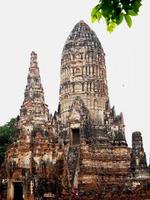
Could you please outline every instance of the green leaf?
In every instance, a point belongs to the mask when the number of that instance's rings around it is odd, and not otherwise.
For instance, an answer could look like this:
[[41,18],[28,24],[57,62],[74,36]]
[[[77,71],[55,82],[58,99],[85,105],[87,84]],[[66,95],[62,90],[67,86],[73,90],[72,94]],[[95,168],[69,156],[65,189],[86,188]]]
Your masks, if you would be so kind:
[[131,4],[131,8],[134,12],[138,14],[140,6],[141,7],[142,6],[141,1],[135,0],[136,1],[132,1]]
[[107,25],[107,27],[110,23],[110,18],[106,17],[105,16],[105,21]]
[[117,25],[116,23],[112,21],[112,22],[107,25],[107,31],[111,33],[112,32],[113,32]]
[[95,15],[91,17],[91,22],[93,23],[97,20],[97,16]]
[[111,1],[106,1],[101,7],[102,15],[105,17],[111,16],[112,14],[113,9],[113,5],[112,5]]
[[95,15],[97,11],[96,7],[94,7],[91,12],[91,17],[95,16]]
[[117,25],[115,22],[111,22],[111,24],[110,24],[112,28],[116,28],[116,24]]
[[116,26],[121,24],[124,18],[128,26],[131,27],[132,25],[132,16],[137,16],[140,8],[142,4],[142,0],[99,0],[99,4],[92,9],[91,16],[91,20],[93,24],[96,20],[97,21],[99,22],[102,17],[104,18],[106,23],[107,29],[110,33],[111,32],[115,29]]
[[102,16],[102,15],[99,11],[96,13],[97,19],[98,23],[99,22]]
[[133,16],[137,16],[139,14],[133,10],[129,10],[128,9],[127,14]]
[[125,17],[126,22],[129,28],[130,27],[132,26],[132,20],[130,16],[131,15],[126,14]]
[[99,4],[93,8],[91,12],[91,16],[97,15],[96,14],[100,9],[102,4]]
[[111,33],[111,31],[112,33],[114,29],[110,26],[107,26],[107,31]]
[[12,142],[11,138],[14,137],[17,131],[16,127],[15,123],[16,125],[16,119],[12,118],[9,122],[2,126],[0,126],[0,165],[1,165],[4,159],[4,155],[6,151],[7,147],[8,146],[10,142]]
[[122,12],[117,19],[116,21],[117,25],[121,24],[123,20],[124,14]]

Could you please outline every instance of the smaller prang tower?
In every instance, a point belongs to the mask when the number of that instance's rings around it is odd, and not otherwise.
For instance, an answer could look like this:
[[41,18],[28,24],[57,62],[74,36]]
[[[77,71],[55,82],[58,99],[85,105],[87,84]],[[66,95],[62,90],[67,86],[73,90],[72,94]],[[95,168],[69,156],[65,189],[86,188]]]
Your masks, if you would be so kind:
[[[62,152],[58,153],[59,149],[59,146],[57,142],[57,132],[52,125],[47,104],[45,104],[43,88],[41,82],[40,74],[38,65],[37,60],[37,55],[34,51],[31,54],[30,64],[26,87],[24,96],[24,100],[20,110],[20,115],[16,118],[18,119],[17,126],[18,130],[12,144],[8,148],[5,160],[5,162],[8,180],[7,187],[7,200],[33,200],[38,199],[39,195],[37,191],[40,191],[40,194],[44,194],[45,192],[43,188],[48,188],[47,184],[51,184],[51,191],[53,194],[53,189],[55,186],[55,177],[60,174],[57,172],[58,166],[57,162],[62,156]],[[55,140],[55,146],[53,145]],[[56,163],[57,165],[57,170],[56,167]]]
[[140,132],[134,132],[132,135],[132,146],[131,163],[131,169],[134,177],[147,177],[149,176],[148,171],[147,163],[146,159],[146,155],[144,151],[143,144],[143,142],[142,137]]
[[31,55],[29,71],[27,81],[27,83],[24,95],[24,100],[20,110],[20,115],[19,126],[21,127],[25,127],[23,128],[31,130],[34,128],[40,126],[38,127],[44,126],[44,124],[48,122],[49,118],[49,112],[47,104],[45,104],[43,88],[41,82],[41,81],[38,64],[37,59],[37,54],[34,52],[32,52]]

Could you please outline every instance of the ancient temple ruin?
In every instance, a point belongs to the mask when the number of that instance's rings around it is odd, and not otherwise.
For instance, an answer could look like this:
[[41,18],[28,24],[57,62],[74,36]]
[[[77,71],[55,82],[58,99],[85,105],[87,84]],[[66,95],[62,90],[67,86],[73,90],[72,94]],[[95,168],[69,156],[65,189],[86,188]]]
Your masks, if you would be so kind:
[[132,138],[132,148],[128,147],[125,135],[125,125],[122,113],[116,114],[114,106],[111,108],[108,92],[106,67],[105,62],[105,54],[101,44],[97,36],[85,22],[81,21],[74,27],[67,40],[63,49],[61,62],[60,77],[60,86],[58,110],[53,115],[49,114],[48,106],[45,102],[43,89],[41,81],[37,58],[37,54],[33,51],[31,54],[27,84],[24,95],[24,100],[17,118],[17,131],[16,136],[6,152],[5,161],[1,170],[2,184],[5,184],[5,190],[2,195],[2,199],[11,200],[29,200],[52,199],[68,200],[71,199],[86,199],[90,200],[95,199],[99,200],[102,199],[150,199],[150,175],[143,146],[142,137],[140,132],[134,132]]

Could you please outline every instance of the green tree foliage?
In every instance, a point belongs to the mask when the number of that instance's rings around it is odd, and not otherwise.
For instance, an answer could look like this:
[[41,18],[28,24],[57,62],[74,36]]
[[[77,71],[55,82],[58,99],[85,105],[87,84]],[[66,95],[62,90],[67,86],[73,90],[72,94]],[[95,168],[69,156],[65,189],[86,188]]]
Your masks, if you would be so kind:
[[16,119],[14,118],[12,118],[9,122],[2,126],[0,126],[0,166],[4,160],[5,153],[9,144],[11,143],[12,139],[15,135],[17,131],[16,127],[15,123],[16,125]]
[[119,25],[125,20],[129,28],[130,27],[132,26],[132,18],[133,16],[137,16],[139,12],[139,10],[142,4],[142,0],[99,0],[99,3],[92,9],[91,16],[91,21],[94,23],[96,21],[100,22],[100,19],[103,17],[105,20],[107,27],[107,31],[109,32],[113,32],[117,25]]

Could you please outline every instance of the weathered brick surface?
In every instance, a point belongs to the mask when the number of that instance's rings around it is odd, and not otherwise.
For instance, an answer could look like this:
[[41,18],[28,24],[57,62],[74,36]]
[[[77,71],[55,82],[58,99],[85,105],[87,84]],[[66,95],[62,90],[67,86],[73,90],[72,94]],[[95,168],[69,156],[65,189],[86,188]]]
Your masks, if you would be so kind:
[[[128,147],[125,136],[125,127],[122,113],[116,116],[115,108],[110,106],[109,100],[106,74],[105,55],[99,39],[89,26],[81,20],[74,28],[70,34],[66,42],[62,53],[60,83],[60,101],[57,112],[53,116],[49,114],[48,106],[45,103],[43,90],[37,60],[37,54],[32,52],[31,57],[26,89],[25,88],[24,100],[20,110],[20,114],[17,122],[18,132],[13,142],[9,147],[6,154],[4,166],[1,170],[0,177],[1,199],[14,200],[21,193],[20,199],[28,200],[51,199],[68,200],[73,199],[92,200],[94,199],[117,200],[137,199],[135,200],[150,199],[150,178],[142,141],[141,133],[137,132],[133,134],[133,144],[132,149]],[[7,182],[7,188],[2,189],[1,185],[5,187]]]

